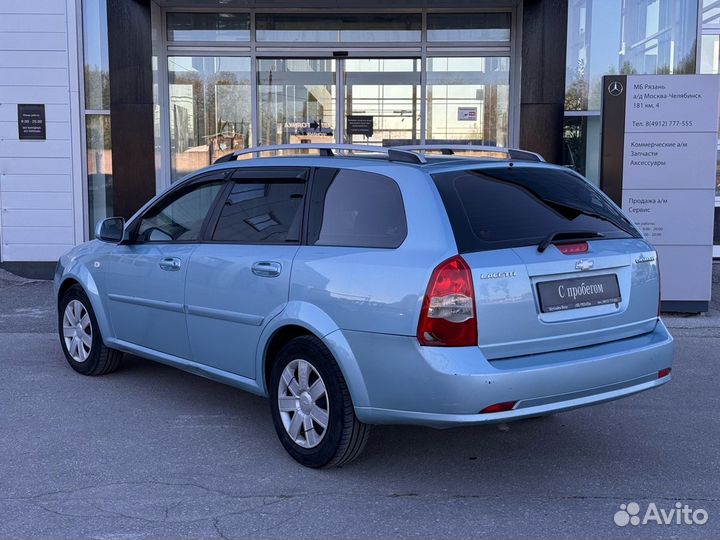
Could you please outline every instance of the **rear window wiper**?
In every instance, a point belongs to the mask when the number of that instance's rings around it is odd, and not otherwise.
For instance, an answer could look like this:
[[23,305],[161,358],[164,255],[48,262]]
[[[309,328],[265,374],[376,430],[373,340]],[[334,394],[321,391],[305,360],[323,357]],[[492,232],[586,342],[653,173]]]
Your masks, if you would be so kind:
[[602,238],[606,235],[602,233],[594,231],[563,231],[559,232],[554,232],[546,236],[539,244],[536,250],[541,253],[545,251],[550,244],[558,240],[581,240]]
[[612,215],[605,215],[599,212],[589,209],[552,200],[544,200],[545,203],[556,207],[560,207],[568,209],[583,215],[603,220],[610,223],[618,228],[636,238],[637,234],[632,223],[628,222],[626,218],[609,207],[605,210]]

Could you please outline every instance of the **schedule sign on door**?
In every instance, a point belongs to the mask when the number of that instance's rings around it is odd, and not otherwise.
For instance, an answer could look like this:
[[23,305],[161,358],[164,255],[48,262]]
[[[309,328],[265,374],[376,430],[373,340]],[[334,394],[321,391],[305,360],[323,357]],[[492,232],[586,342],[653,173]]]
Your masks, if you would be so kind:
[[711,294],[714,203],[716,178],[718,129],[718,77],[711,75],[641,75],[635,76],[606,76],[603,82],[602,187],[629,215],[645,236],[657,249],[662,273],[662,297],[665,308],[678,311],[707,311]]

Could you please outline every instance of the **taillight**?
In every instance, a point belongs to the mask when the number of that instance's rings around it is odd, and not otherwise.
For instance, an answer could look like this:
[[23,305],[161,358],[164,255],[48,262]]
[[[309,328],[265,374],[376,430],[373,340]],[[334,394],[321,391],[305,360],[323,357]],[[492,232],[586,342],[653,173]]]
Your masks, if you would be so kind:
[[462,257],[455,256],[438,265],[433,272],[424,297],[417,332],[417,338],[422,345],[451,347],[477,345],[478,340],[475,313],[475,298],[471,270]]
[[587,242],[577,242],[579,243],[560,244],[556,244],[556,246],[563,254],[568,255],[583,253],[588,251],[589,247]]
[[658,378],[663,378],[668,376],[671,372],[671,368],[664,368],[658,371]]

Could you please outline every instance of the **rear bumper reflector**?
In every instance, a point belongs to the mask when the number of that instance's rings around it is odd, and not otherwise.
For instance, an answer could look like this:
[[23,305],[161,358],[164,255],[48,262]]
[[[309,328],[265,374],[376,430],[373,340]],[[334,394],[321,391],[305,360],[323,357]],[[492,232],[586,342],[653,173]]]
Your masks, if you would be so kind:
[[503,402],[494,404],[487,407],[481,410],[480,414],[494,413],[501,412],[505,412],[513,409],[517,402],[518,401],[511,401],[507,402]]

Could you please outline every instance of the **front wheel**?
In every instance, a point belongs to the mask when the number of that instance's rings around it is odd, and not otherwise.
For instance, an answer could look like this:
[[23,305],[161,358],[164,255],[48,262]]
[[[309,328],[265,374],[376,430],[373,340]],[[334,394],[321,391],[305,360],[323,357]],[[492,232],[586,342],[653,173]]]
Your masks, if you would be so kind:
[[73,285],[64,293],[58,305],[58,322],[61,345],[67,361],[74,370],[82,374],[92,376],[101,375],[115,371],[118,367],[122,356],[122,352],[106,347],[101,336],[97,320],[88,297],[79,285]]
[[360,422],[355,416],[352,401],[344,377],[332,355],[319,339],[309,336],[294,339],[282,348],[272,369],[269,388],[272,417],[277,434],[288,453],[302,465],[314,468],[341,466],[357,458],[363,450],[369,435],[369,426]]

